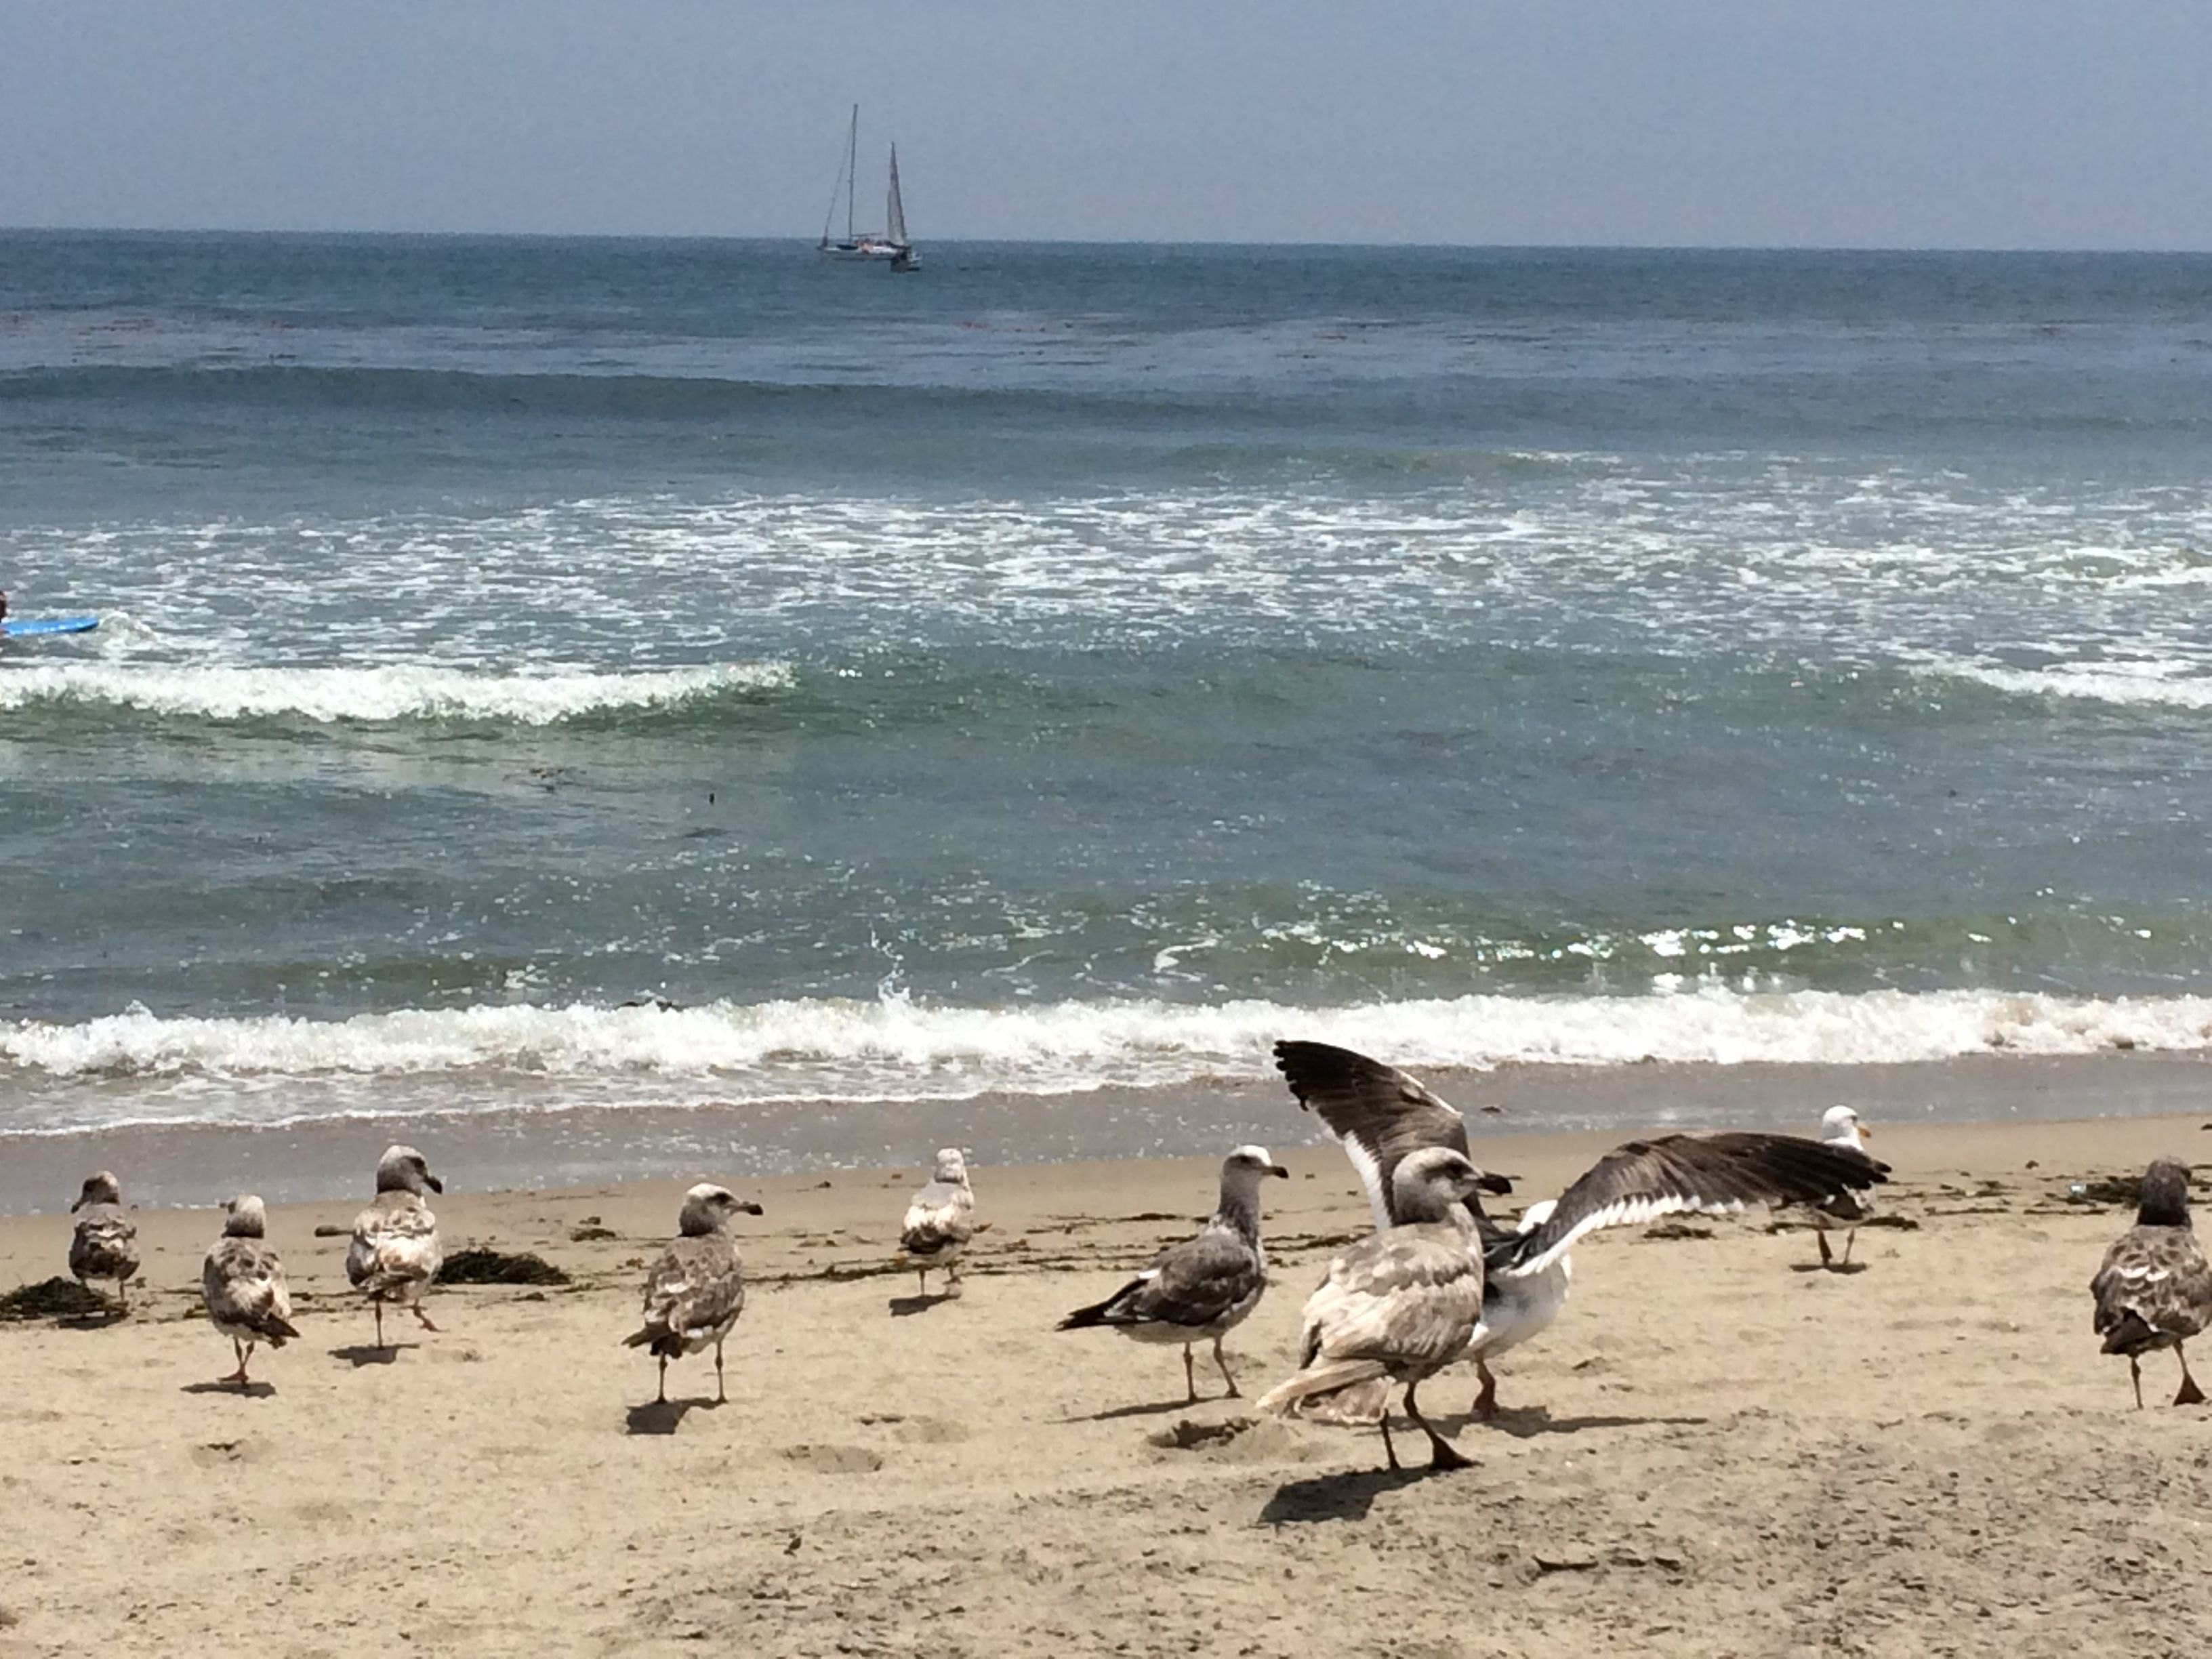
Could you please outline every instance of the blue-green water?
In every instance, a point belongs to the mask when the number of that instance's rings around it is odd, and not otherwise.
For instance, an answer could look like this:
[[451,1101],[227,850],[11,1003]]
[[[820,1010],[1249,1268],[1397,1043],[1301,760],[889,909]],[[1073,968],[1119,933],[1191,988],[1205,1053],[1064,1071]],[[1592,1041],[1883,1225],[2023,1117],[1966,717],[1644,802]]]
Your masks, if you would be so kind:
[[1274,1034],[1336,1035],[1413,1063],[1759,1058],[1879,1061],[1978,1050],[2212,1046],[2206,824],[2212,805],[2212,259],[2192,257],[1688,253],[945,246],[917,276],[832,267],[781,243],[0,234],[0,579],[19,614],[97,610],[100,633],[0,658],[0,1130],[503,1105],[1018,1093],[1258,1073]]

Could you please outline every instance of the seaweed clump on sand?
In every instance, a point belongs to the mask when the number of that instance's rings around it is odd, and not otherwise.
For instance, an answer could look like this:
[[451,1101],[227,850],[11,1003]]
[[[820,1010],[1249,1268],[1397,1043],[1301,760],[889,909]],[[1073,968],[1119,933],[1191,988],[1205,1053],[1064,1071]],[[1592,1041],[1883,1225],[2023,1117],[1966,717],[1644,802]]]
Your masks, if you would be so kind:
[[27,1284],[0,1297],[0,1320],[25,1321],[46,1318],[89,1317],[112,1314],[115,1310],[109,1303],[74,1279],[57,1276],[35,1284]]
[[532,1253],[507,1254],[482,1248],[461,1250],[445,1259],[435,1280],[441,1285],[563,1285],[572,1283],[570,1274]]

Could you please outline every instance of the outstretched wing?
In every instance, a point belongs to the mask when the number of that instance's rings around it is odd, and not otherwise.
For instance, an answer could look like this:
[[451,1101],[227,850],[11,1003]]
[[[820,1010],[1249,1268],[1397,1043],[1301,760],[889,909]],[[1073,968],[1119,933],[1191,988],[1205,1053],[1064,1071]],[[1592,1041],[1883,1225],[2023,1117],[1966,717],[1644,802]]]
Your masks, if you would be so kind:
[[1283,1041],[1275,1045],[1276,1064],[1303,1108],[1315,1112],[1343,1146],[1368,1195],[1378,1231],[1397,1223],[1390,1204],[1391,1178],[1399,1163],[1416,1151],[1443,1146],[1467,1156],[1470,1149],[1463,1115],[1410,1075],[1351,1050],[1314,1042]]
[[1750,1131],[1706,1134],[1673,1134],[1630,1141],[1608,1153],[1567,1188],[1546,1221],[1491,1255],[1492,1273],[1534,1273],[1551,1264],[1583,1235],[1601,1228],[1639,1223],[1680,1212],[1739,1212],[1753,1205],[1816,1204],[1839,1193],[1861,1192],[1887,1181],[1889,1167],[1858,1151],[1799,1137]]

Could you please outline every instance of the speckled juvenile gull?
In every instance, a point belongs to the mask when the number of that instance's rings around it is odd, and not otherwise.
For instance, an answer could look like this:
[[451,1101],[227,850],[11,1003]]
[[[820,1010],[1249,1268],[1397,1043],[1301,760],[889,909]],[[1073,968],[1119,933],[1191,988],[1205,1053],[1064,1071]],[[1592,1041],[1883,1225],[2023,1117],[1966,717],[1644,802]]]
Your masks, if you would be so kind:
[[[1674,1133],[1629,1141],[1604,1156],[1554,1200],[1531,1207],[1516,1232],[1498,1227],[1472,1194],[1466,1202],[1470,1221],[1483,1242],[1486,1291],[1484,1314],[1468,1346],[1482,1385],[1474,1408],[1485,1419],[1496,1413],[1496,1384],[1486,1361],[1539,1334],[1555,1320],[1568,1297],[1571,1244],[1590,1231],[1683,1212],[1727,1212],[1756,1205],[1815,1204],[1839,1194],[1858,1193],[1886,1180],[1888,1168],[1856,1150],[1786,1135],[1729,1131],[1709,1134]],[[1378,1228],[1395,1224],[1393,1174],[1407,1156],[1432,1146],[1466,1153],[1469,1147],[1463,1116],[1410,1075],[1352,1051],[1313,1042],[1278,1042],[1276,1060],[1294,1095],[1338,1137],[1366,1190]],[[1373,1421],[1381,1413],[1385,1389],[1343,1390],[1328,1409],[1347,1421]],[[1505,1182],[1490,1176],[1481,1185],[1494,1193]]]
[[431,1173],[422,1155],[411,1146],[394,1145],[383,1154],[377,1169],[375,1200],[356,1218],[345,1263],[349,1281],[368,1297],[376,1318],[376,1346],[384,1347],[381,1314],[386,1302],[408,1308],[426,1330],[438,1330],[420,1306],[422,1296],[438,1272],[441,1258],[434,1215],[422,1196],[425,1191],[442,1193],[442,1183]]
[[[1435,1468],[1468,1468],[1468,1461],[1425,1420],[1418,1405],[1419,1383],[1462,1356],[1483,1315],[1485,1269],[1480,1235],[1464,1201],[1476,1191],[1484,1174],[1460,1152],[1434,1146],[1413,1152],[1395,1162],[1392,1176],[1392,1213],[1405,1218],[1369,1237],[1335,1258],[1304,1308],[1299,1372],[1260,1400],[1262,1410],[1301,1416],[1308,1406],[1348,1389],[1369,1389],[1403,1382],[1405,1412],[1430,1440]],[[1385,1412],[1379,1416],[1389,1468],[1399,1468]]]
[[710,1343],[714,1347],[718,1404],[725,1401],[723,1344],[743,1310],[744,1292],[741,1259],[730,1225],[736,1213],[763,1214],[762,1207],[710,1182],[690,1188],[678,1218],[678,1233],[646,1276],[641,1328],[623,1339],[624,1346],[646,1346],[659,1363],[659,1403],[665,1404],[665,1372],[670,1359],[700,1352]]
[[68,1255],[70,1272],[82,1284],[93,1279],[114,1279],[118,1307],[128,1312],[127,1285],[140,1266],[134,1223],[122,1206],[119,1184],[114,1173],[103,1170],[88,1177],[70,1210],[77,1214]]
[[1057,1325],[1060,1330],[1107,1327],[1138,1340],[1182,1343],[1188,1401],[1198,1401],[1191,1346],[1208,1338],[1231,1398],[1240,1395],[1223,1352],[1222,1339],[1255,1309],[1267,1285],[1267,1261],[1261,1241],[1260,1184],[1267,1177],[1288,1177],[1265,1147],[1248,1145],[1232,1151],[1222,1166],[1218,1207],[1194,1237],[1161,1250],[1148,1267],[1106,1300],[1070,1314]]
[[959,1258],[975,1232],[975,1201],[969,1176],[960,1149],[946,1147],[937,1152],[933,1179],[915,1193],[905,1213],[901,1237],[901,1250],[915,1267],[920,1276],[921,1293],[927,1296],[927,1273],[933,1265],[944,1268],[948,1298],[960,1295]]
[[[1876,1206],[1870,1190],[1841,1191],[1805,1208],[1814,1230],[1822,1267],[1839,1271],[1849,1267],[1857,1227],[1873,1216]],[[1821,1119],[1821,1144],[1865,1152],[1864,1140],[1874,1132],[1863,1124],[1857,1111],[1845,1103],[1829,1108]],[[1832,1255],[1826,1234],[1840,1229],[1846,1238],[1840,1262]]]
[[276,1252],[265,1243],[265,1209],[259,1196],[241,1195],[225,1201],[226,1219],[223,1232],[208,1252],[203,1266],[202,1289],[208,1316],[217,1330],[233,1340],[237,1369],[219,1381],[247,1385],[247,1361],[259,1342],[277,1349],[300,1334],[291,1322],[292,1307],[283,1266]]
[[2142,1406],[2139,1358],[2145,1353],[2171,1346],[2181,1364],[2182,1382],[2174,1405],[2202,1403],[2205,1398],[2187,1368],[2184,1343],[2212,1323],[2212,1269],[2194,1236],[2188,1201],[2188,1167],[2179,1160],[2164,1157],[2152,1163],[2142,1181],[2137,1222],[2110,1247],[2090,1287],[2095,1299],[2094,1331],[2104,1338],[2101,1352],[2128,1356],[2137,1408]]

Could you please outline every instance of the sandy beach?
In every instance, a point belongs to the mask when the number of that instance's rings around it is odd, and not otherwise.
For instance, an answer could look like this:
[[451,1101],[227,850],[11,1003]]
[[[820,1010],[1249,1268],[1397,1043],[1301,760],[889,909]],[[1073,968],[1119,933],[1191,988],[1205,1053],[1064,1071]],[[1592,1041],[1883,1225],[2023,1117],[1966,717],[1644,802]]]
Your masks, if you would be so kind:
[[[428,1304],[441,1326],[380,1355],[342,1277],[343,1236],[359,1200],[280,1206],[270,1217],[299,1300],[302,1341],[255,1358],[252,1394],[215,1385],[231,1352],[200,1314],[197,1267],[217,1222],[208,1210],[142,1210],[144,1282],[120,1323],[0,1325],[0,1374],[14,1453],[1,1476],[11,1570],[0,1593],[0,1656],[76,1653],[794,1654],[2021,1654],[2200,1650],[2212,1630],[2212,1448],[2203,1408],[2173,1410],[2171,1357],[2148,1364],[2145,1412],[2089,1334],[2087,1281],[2125,1212],[2068,1201],[2067,1185],[2211,1146],[2198,1116],[1881,1128],[1893,1224],[1863,1233],[1854,1274],[1814,1272],[1811,1236],[1757,1217],[1609,1232],[1577,1251],[1575,1297],[1554,1330],[1502,1364],[1500,1420],[1468,1424],[1472,1376],[1454,1371],[1427,1393],[1480,1467],[1459,1475],[1385,1474],[1374,1434],[1254,1420],[1249,1400],[1290,1368],[1302,1299],[1329,1252],[1366,1227],[1365,1206],[1334,1148],[1300,1149],[1268,1197],[1274,1288],[1228,1346],[1248,1398],[1185,1405],[1176,1350],[1051,1329],[1211,1206],[1212,1160],[1074,1163],[978,1170],[982,1236],[962,1300],[924,1303],[892,1258],[899,1214],[922,1166],[734,1182],[768,1212],[740,1222],[753,1295],[730,1346],[730,1401],[714,1408],[710,1358],[672,1369],[670,1410],[653,1408],[653,1363],[624,1347],[643,1267],[672,1228],[677,1182],[447,1197],[437,1205],[447,1243],[538,1253],[574,1276],[564,1288],[441,1288]],[[1545,1196],[1616,1135],[1486,1136],[1477,1156]],[[52,1213],[0,1220],[0,1285],[60,1272],[69,1221]]]

